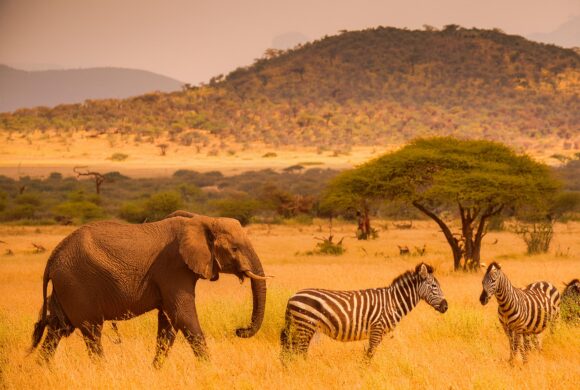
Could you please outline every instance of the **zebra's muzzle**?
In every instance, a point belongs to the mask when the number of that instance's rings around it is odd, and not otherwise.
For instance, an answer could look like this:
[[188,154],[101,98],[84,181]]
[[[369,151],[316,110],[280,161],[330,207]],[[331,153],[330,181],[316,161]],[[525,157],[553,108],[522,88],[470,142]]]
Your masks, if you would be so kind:
[[446,312],[448,308],[448,304],[446,300],[444,299],[435,309],[441,313],[445,313]]
[[486,305],[489,301],[490,297],[485,290],[483,290],[480,296],[480,302],[482,305]]

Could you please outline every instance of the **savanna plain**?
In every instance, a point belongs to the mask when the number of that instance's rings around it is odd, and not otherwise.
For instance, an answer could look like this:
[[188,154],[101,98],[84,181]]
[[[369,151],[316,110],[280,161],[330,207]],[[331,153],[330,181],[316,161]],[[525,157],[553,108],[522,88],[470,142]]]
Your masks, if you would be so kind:
[[[362,389],[393,388],[499,388],[509,389],[540,388],[575,388],[580,381],[580,328],[561,323],[544,335],[544,351],[532,353],[528,364],[510,365],[508,343],[497,319],[495,299],[483,308],[478,301],[483,272],[467,274],[453,271],[448,247],[435,225],[429,222],[415,222],[412,229],[398,230],[388,221],[376,222],[381,231],[378,239],[366,242],[355,240],[353,224],[335,224],[333,232],[337,238],[345,237],[346,254],[339,256],[305,255],[318,241],[314,238],[328,234],[327,222],[317,220],[311,225],[250,225],[247,229],[267,273],[276,276],[268,282],[267,312],[261,330],[251,339],[236,338],[235,328],[248,323],[251,310],[251,292],[248,284],[241,285],[235,277],[223,274],[218,282],[201,281],[197,287],[197,300],[201,324],[207,338],[211,359],[198,362],[181,334],[161,370],[154,370],[151,364],[155,346],[156,312],[118,323],[123,343],[116,344],[110,327],[105,325],[105,360],[92,364],[78,330],[62,341],[51,365],[47,367],[36,363],[37,353],[28,355],[32,330],[42,302],[42,273],[51,249],[74,228],[62,226],[0,226],[0,238],[15,254],[0,259],[0,387],[20,389],[41,388],[193,388],[277,389],[282,388],[358,388]],[[339,343],[322,335],[314,337],[307,360],[298,359],[283,367],[279,359],[279,339],[287,299],[300,288],[357,289],[386,286],[395,277],[421,261],[433,264],[449,304],[448,313],[440,314],[423,302],[402,321],[392,335],[386,336],[371,363],[366,365],[362,359],[365,342]],[[525,256],[525,245],[518,236],[508,231],[491,232],[486,236],[482,250],[483,262],[498,261],[514,284],[521,287],[535,280],[549,280],[562,290],[564,282],[580,276],[580,223],[556,224],[552,249],[545,255]],[[426,255],[401,256],[396,245],[423,246],[427,248]],[[34,253],[32,242],[48,248],[45,253]]]

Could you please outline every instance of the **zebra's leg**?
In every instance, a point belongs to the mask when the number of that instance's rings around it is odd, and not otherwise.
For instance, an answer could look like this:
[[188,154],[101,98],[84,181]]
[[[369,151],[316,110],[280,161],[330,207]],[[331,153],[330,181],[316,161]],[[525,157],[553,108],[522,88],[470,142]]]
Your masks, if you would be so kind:
[[522,359],[524,363],[527,363],[528,355],[529,352],[531,348],[531,342],[534,336],[534,335],[529,334],[521,336],[523,337],[522,350],[521,348],[522,355]]
[[313,337],[316,332],[316,328],[304,327],[300,330],[297,336],[295,351],[301,356],[306,357],[308,351],[309,345]]
[[516,359],[517,358],[518,350],[518,335],[513,331],[509,331],[508,337],[510,342],[510,354],[509,363],[513,364],[515,358]]
[[378,346],[381,342],[384,334],[385,327],[381,324],[370,329],[369,335],[369,345],[366,351],[365,355],[366,361],[370,361],[374,355]]
[[282,360],[296,354],[306,356],[310,342],[317,329],[316,324],[310,321],[306,322],[300,319],[288,318],[284,328],[281,333],[281,344],[282,348],[281,355]]
[[541,351],[542,349],[542,335],[540,334],[535,334],[533,335],[532,336],[532,341],[533,345],[536,350]]

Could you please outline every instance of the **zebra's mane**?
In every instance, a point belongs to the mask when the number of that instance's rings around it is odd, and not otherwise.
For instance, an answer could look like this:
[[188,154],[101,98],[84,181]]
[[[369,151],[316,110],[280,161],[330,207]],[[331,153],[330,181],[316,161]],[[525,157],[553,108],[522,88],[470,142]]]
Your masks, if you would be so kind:
[[494,262],[491,263],[488,267],[486,271],[486,275],[490,271],[492,267],[494,267],[499,270],[501,269],[500,263],[499,265],[498,263],[494,261]]
[[420,263],[413,272],[411,269],[398,276],[391,282],[391,286],[395,285],[402,281],[408,280],[412,280],[418,273],[420,269],[421,265],[423,265],[424,264],[427,268],[428,273],[432,273],[434,272],[434,268],[430,265],[425,263]]

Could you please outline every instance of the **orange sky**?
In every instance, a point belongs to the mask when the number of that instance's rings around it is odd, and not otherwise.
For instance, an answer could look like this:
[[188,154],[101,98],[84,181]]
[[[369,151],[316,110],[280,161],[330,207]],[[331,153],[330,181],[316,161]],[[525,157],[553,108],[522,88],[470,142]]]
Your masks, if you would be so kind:
[[439,27],[453,22],[466,27],[498,27],[509,33],[524,35],[536,32],[551,32],[574,16],[580,15],[580,0],[408,0],[404,1],[384,0],[294,0],[290,1],[262,0],[0,0],[0,63],[28,69],[66,67],[116,66],[149,70],[192,83],[207,81],[210,77],[250,63],[275,43],[293,43],[301,39],[318,39],[326,34],[331,35],[342,29],[352,30],[381,25],[400,27],[419,28],[425,23]]

